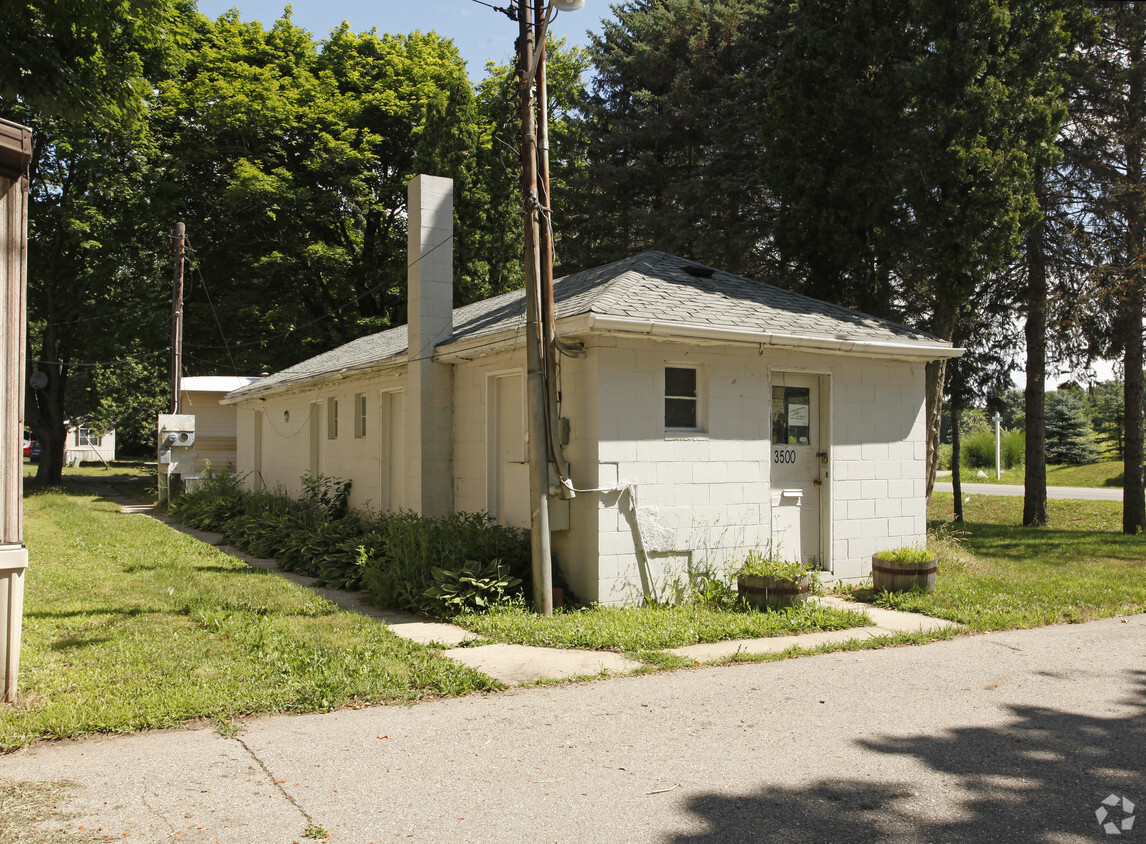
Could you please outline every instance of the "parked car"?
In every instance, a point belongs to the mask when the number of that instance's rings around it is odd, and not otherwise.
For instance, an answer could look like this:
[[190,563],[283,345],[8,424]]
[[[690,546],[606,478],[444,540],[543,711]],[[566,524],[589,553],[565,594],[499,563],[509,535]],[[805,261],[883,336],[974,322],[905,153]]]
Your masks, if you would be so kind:
[[28,451],[29,457],[32,462],[38,462],[41,452],[41,448],[39,442],[35,440],[32,440],[30,446],[29,453]]
[[30,457],[32,440],[24,436],[23,441],[23,457]]

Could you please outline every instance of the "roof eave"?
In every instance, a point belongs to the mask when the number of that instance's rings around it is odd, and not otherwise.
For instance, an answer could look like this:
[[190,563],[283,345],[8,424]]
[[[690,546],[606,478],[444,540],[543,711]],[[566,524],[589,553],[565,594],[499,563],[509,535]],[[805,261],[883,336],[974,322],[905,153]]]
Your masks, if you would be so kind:
[[352,376],[372,374],[403,366],[407,364],[407,354],[397,356],[379,361],[373,361],[328,372],[301,376],[260,388],[257,382],[249,387],[242,388],[227,394],[220,400],[220,404],[225,406],[236,405],[255,399],[264,399],[306,389],[328,382],[342,380]]
[[840,354],[857,354],[874,357],[921,361],[945,360],[961,356],[965,350],[945,342],[848,339],[769,332],[746,328],[714,326],[593,314],[586,314],[572,334],[592,332],[621,335],[738,343]]

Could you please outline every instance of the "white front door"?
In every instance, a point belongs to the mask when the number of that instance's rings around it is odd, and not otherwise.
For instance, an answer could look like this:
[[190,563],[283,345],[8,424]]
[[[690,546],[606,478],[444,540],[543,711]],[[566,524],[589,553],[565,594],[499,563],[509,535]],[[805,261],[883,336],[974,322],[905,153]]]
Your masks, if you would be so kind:
[[771,435],[770,466],[772,515],[771,530],[773,550],[785,557],[820,566],[824,560],[821,551],[821,493],[826,475],[827,460],[826,449],[822,446],[820,377],[775,371],[772,375],[771,400]]

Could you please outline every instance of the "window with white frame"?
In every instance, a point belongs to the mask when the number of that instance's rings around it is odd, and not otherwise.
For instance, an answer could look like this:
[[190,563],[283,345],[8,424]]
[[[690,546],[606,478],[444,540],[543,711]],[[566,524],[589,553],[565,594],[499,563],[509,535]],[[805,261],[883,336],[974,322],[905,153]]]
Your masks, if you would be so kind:
[[326,402],[327,410],[327,439],[336,439],[338,435],[339,407],[337,398],[328,398]]
[[100,446],[102,439],[101,433],[94,429],[82,426],[76,429],[75,434],[75,445],[79,447],[88,447],[97,448]]
[[665,429],[670,430],[700,430],[701,423],[700,390],[698,371],[696,367],[665,365]]
[[355,430],[354,434],[356,438],[364,438],[366,434],[367,400],[366,394],[360,393],[355,395],[354,403],[355,409]]

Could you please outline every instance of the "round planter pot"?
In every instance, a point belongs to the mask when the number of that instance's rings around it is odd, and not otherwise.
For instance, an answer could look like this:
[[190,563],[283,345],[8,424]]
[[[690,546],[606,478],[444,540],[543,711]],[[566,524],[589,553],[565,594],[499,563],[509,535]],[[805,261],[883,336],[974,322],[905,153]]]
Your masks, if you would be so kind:
[[762,608],[778,609],[805,602],[809,598],[810,576],[804,576],[798,580],[748,575],[740,575],[737,579],[738,591],[750,605]]
[[937,555],[924,562],[896,562],[883,559],[876,555],[872,555],[872,571],[873,587],[875,591],[906,592],[916,588],[925,593],[934,590],[937,570]]

